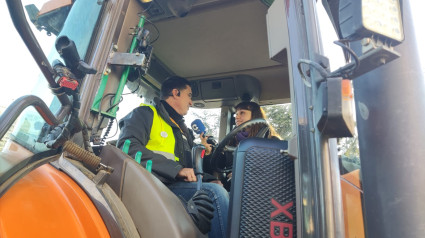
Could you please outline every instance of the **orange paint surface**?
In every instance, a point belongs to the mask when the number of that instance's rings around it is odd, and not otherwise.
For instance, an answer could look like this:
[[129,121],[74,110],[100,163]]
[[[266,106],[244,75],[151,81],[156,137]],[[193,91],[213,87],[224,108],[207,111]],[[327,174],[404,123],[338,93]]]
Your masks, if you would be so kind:
[[344,79],[346,80],[342,80],[342,86],[341,84],[342,90],[342,98],[345,100],[349,100],[353,98],[352,87],[351,82],[352,81]]
[[0,237],[41,237],[45,238],[54,237],[88,237],[92,238],[101,237],[110,237],[106,227],[98,211],[84,191],[69,177],[65,173],[61,172],[49,165],[44,165],[31,172],[19,181],[8,191],[0,199]]
[[[342,176],[348,181],[341,180],[341,185],[343,205],[344,214],[345,232],[345,237],[350,238],[365,238],[364,229],[363,212],[361,199],[362,200],[360,189],[360,181],[359,170],[355,170],[351,172]],[[346,182],[349,181],[350,183]]]

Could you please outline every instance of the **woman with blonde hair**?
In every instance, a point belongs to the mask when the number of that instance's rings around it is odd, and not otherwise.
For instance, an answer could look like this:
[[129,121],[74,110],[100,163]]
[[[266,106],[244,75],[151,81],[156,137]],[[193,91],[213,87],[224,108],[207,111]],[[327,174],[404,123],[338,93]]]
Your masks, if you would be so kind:
[[[225,142],[227,137],[218,145],[213,155],[204,157],[204,171],[213,174],[218,167],[224,167],[231,166],[233,156],[233,152],[225,152],[221,146],[224,142],[226,146],[235,147],[243,140],[252,137],[258,137],[281,140],[281,138],[270,124],[266,122],[258,123],[253,123],[249,126],[243,123],[245,123],[255,119],[262,119],[267,120],[264,110],[255,102],[242,102],[235,106],[235,121],[236,127],[227,135],[234,134],[227,143]],[[207,137],[203,137],[202,133],[200,137],[202,143],[206,148],[206,155],[210,155],[213,150],[213,146],[207,143]],[[227,182],[223,182],[226,189],[229,190],[231,175],[230,171],[220,171],[224,172]],[[222,174],[218,176],[221,181],[225,181]],[[216,157],[217,152],[225,154]],[[218,157],[225,158],[220,160],[221,162],[217,162]]]
[[[242,124],[247,121],[255,119],[260,118],[267,120],[264,110],[255,102],[240,102],[235,108],[235,118],[236,128]],[[228,145],[236,146],[244,139],[257,136],[260,131],[266,126],[258,123],[253,125],[238,133],[236,135],[234,139],[230,141]],[[277,133],[273,127],[269,123],[268,127],[268,133],[265,134],[264,138],[277,139],[282,139]]]

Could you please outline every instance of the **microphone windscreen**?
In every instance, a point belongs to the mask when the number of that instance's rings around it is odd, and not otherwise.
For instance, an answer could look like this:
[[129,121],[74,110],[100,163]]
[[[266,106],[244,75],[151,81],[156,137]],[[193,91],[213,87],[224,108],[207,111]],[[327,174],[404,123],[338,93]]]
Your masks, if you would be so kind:
[[205,134],[206,129],[204,125],[200,119],[198,119],[194,120],[191,124],[191,126],[193,130],[196,134],[201,134],[203,131]]

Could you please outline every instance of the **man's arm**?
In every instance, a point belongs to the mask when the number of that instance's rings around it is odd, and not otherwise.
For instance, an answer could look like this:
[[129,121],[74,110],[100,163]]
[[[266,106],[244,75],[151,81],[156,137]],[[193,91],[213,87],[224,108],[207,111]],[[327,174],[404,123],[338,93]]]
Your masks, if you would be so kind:
[[127,139],[131,141],[131,142],[128,154],[134,158],[136,153],[141,150],[142,154],[142,165],[146,165],[147,160],[152,160],[152,171],[164,179],[174,181],[176,177],[183,168],[183,166],[178,163],[163,156],[164,155],[157,154],[146,148],[146,146],[149,140],[153,119],[153,111],[148,107],[143,106],[135,109],[126,116],[119,122],[120,130],[120,135],[117,143],[117,147],[121,148]]

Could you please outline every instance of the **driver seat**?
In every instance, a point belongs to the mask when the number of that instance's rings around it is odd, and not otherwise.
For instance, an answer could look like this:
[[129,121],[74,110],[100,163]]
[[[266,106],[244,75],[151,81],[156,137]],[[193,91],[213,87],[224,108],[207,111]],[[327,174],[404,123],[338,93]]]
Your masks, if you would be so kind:
[[257,138],[252,137],[246,139],[241,142],[234,153],[233,162],[232,181],[230,195],[229,214],[228,237],[292,237],[296,232],[296,212],[295,175],[294,162],[282,151],[288,149],[288,142],[280,140]]

